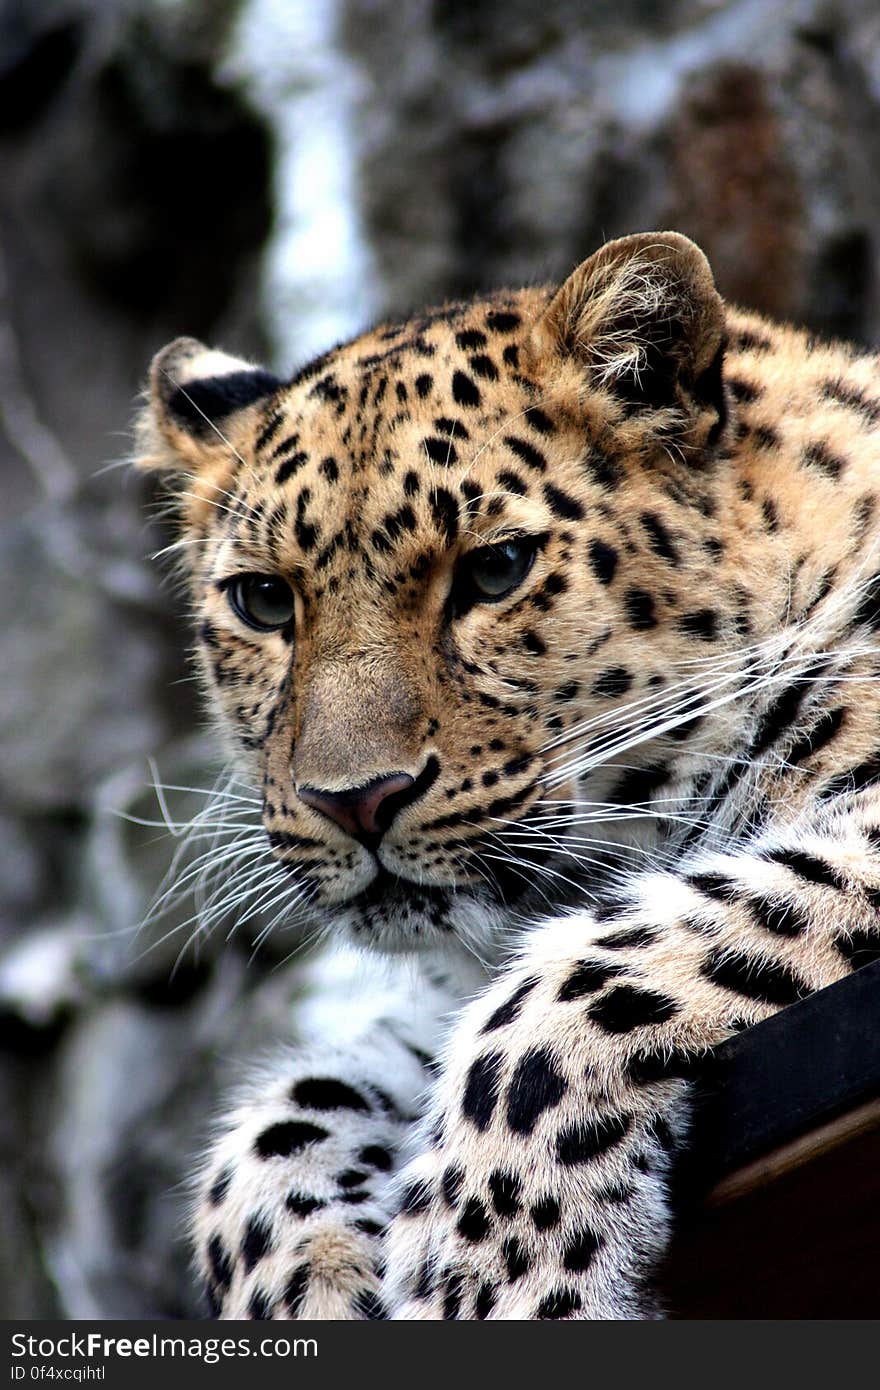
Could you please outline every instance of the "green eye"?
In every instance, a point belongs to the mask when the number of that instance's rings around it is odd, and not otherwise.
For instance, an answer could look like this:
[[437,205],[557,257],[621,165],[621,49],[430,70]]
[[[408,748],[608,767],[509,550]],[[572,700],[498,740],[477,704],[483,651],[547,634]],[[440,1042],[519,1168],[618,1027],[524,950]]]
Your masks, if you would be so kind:
[[457,570],[452,596],[453,610],[457,617],[476,603],[489,603],[501,600],[524,580],[532,566],[537,548],[537,540],[532,537],[514,537],[494,545],[481,547],[464,557]]
[[274,631],[288,626],[294,615],[294,596],[289,584],[278,576],[256,573],[237,576],[230,583],[227,590],[230,604],[239,618],[251,627],[261,631]]

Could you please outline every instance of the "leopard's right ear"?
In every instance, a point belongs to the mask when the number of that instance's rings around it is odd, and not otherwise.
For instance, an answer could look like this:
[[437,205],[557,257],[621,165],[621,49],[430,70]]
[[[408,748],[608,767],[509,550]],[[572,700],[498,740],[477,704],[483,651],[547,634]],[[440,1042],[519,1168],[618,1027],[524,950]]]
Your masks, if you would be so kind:
[[270,372],[221,351],[210,349],[196,339],[183,337],[173,341],[156,355],[151,365],[147,401],[135,424],[135,460],[140,468],[209,476],[233,468],[243,432],[252,421],[252,409],[282,387],[283,383]]

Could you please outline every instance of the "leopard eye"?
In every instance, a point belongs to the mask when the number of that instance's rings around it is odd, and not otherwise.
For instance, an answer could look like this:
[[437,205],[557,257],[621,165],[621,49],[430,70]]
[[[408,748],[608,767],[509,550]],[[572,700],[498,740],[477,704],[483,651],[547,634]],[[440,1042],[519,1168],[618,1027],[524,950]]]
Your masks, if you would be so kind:
[[227,591],[230,604],[237,616],[248,625],[260,631],[276,631],[288,625],[294,616],[294,596],[289,584],[277,575],[252,573],[236,576],[228,586]]
[[498,602],[522,583],[533,565],[538,543],[534,537],[523,536],[509,538],[497,544],[482,547],[465,556],[457,568],[452,594],[453,610],[459,616],[475,603],[487,603]]

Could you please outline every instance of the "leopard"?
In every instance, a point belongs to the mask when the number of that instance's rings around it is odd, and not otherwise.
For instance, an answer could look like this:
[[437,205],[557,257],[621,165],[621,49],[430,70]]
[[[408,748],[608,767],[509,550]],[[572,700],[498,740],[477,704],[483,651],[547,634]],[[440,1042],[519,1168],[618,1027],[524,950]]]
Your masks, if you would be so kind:
[[136,458],[168,490],[178,521],[198,667],[228,758],[259,801],[261,824],[292,918],[310,922],[326,944],[325,994],[363,978],[366,1012],[348,1026],[344,997],[324,1035],[272,1055],[231,1101],[194,1168],[192,1243],[210,1317],[235,1319],[624,1320],[667,1317],[657,1278],[672,1232],[674,1172],[690,1141],[696,1073],[720,1044],[880,957],[880,364],[876,355],[726,303],[703,251],[680,232],[639,232],[603,244],[562,283],[495,292],[378,326],[284,376],[186,337],[156,355],[136,427]]

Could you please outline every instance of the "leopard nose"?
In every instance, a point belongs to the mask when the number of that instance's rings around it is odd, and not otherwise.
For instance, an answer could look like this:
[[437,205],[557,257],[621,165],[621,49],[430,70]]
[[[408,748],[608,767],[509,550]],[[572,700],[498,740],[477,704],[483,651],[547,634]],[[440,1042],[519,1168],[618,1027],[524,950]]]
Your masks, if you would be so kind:
[[378,777],[365,785],[339,791],[330,791],[307,786],[297,787],[297,794],[300,800],[327,817],[353,837],[368,845],[377,843],[399,811],[421,794],[420,780],[402,771]]

